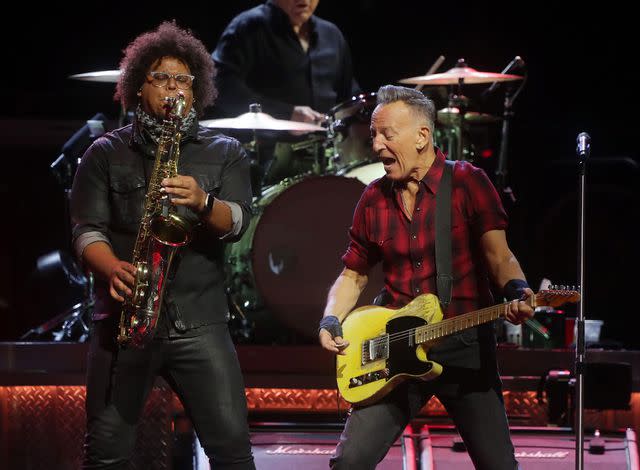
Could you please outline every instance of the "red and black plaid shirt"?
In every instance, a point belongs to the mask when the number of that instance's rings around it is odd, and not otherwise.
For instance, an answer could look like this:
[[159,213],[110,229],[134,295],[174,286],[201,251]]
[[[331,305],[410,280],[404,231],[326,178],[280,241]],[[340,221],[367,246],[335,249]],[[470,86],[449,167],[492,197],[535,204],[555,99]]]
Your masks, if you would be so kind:
[[[419,185],[412,220],[408,219],[402,210],[401,189],[385,176],[369,185],[361,197],[354,214],[353,224],[350,230],[351,242],[342,259],[347,268],[365,274],[377,263],[381,261],[385,277],[385,286],[393,299],[390,307],[401,307],[420,294],[436,292],[435,239],[435,201],[444,167],[445,155],[438,149],[436,159]],[[492,303],[485,259],[480,248],[480,238],[486,231],[507,229],[507,217],[495,188],[482,170],[464,161],[458,161],[455,166],[452,181],[452,266],[454,279],[451,304],[445,313],[445,318],[468,312]]]

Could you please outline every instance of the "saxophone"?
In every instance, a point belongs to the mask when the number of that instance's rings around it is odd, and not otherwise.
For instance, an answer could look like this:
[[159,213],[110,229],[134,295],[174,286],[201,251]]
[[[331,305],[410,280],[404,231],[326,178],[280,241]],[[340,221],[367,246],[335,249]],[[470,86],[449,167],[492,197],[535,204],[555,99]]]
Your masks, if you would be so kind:
[[179,130],[185,108],[185,97],[180,92],[175,98],[167,97],[165,106],[166,114],[156,152],[154,165],[144,202],[144,210],[133,253],[132,263],[136,270],[132,296],[125,298],[122,309],[117,340],[120,345],[141,348],[150,342],[155,333],[161,310],[166,281],[176,250],[190,242],[192,226],[182,217],[177,215],[175,206],[170,203],[168,196],[161,191],[162,179],[176,176],[181,134]]

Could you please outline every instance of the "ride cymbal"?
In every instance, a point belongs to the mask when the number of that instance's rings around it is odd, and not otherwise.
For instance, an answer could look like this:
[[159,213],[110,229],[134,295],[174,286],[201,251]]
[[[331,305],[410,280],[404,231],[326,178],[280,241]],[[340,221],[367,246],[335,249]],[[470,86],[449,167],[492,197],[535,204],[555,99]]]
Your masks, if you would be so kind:
[[490,83],[498,81],[505,81],[522,80],[522,76],[489,72],[482,72],[467,66],[463,59],[460,59],[456,66],[445,72],[427,75],[412,77],[399,80],[400,83],[429,86],[427,85],[453,85],[461,83],[466,84],[471,84]]

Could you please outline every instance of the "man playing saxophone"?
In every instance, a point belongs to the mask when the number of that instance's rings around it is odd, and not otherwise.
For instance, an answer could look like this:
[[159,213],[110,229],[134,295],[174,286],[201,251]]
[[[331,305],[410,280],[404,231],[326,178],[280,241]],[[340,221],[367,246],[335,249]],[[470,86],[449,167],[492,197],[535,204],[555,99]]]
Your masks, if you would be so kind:
[[[214,468],[254,469],[247,423],[247,412],[242,375],[227,326],[228,308],[223,286],[223,244],[237,240],[248,226],[250,215],[249,162],[239,142],[199,126],[197,116],[215,100],[214,65],[204,45],[189,32],[168,21],[152,31],[139,36],[125,49],[116,96],[127,109],[135,109],[134,123],[101,136],[85,153],[74,181],[71,200],[74,247],[80,260],[96,276],[96,300],[87,374],[87,425],[84,468],[125,468],[133,452],[137,422],[156,376],[161,375],[180,397]],[[149,201],[162,200],[189,229],[188,242],[176,250],[169,268],[158,277],[164,285],[157,323],[146,344],[129,344],[121,328],[121,314],[142,278],[132,259]],[[178,100],[185,106],[173,128],[180,137],[176,173],[160,178],[154,165],[167,130],[168,105]]]

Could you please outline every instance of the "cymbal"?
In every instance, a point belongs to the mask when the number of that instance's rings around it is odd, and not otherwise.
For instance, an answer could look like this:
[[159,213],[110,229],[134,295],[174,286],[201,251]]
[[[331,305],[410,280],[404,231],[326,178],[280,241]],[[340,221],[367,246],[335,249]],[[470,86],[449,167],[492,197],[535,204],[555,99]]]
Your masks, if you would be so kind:
[[120,70],[108,70],[106,71],[100,71],[84,73],[72,75],[71,74],[68,78],[76,79],[86,81],[98,82],[109,83],[117,83],[121,74]]
[[467,66],[461,59],[456,66],[445,72],[428,75],[418,76],[399,80],[400,83],[419,85],[454,85],[461,82],[467,84],[475,84],[519,80],[523,78],[522,76],[488,72],[481,72]]
[[[437,111],[437,119],[439,123],[446,125],[456,125],[459,121],[460,109],[456,107],[447,107]],[[485,124],[499,121],[501,118],[490,114],[475,112],[466,112],[464,115],[464,119],[465,123],[476,124]]]
[[324,127],[315,124],[277,119],[265,113],[259,112],[248,112],[233,118],[215,119],[200,121],[201,125],[212,128],[233,129],[260,130],[287,131],[314,132],[317,131],[327,131]]
[[482,124],[487,123],[491,123],[496,122],[501,120],[503,118],[486,113],[474,112],[466,112],[465,115],[465,120],[466,122]]

